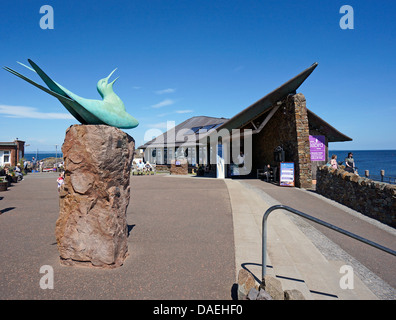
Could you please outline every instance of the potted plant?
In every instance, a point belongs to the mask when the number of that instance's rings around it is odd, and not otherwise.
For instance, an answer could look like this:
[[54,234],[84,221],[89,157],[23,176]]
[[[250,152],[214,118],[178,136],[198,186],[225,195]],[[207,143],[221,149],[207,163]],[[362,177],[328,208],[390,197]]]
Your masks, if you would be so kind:
[[17,177],[14,171],[13,171],[11,172],[10,173],[12,180],[13,183],[17,183],[18,181],[18,175]]
[[0,191],[7,191],[8,186],[8,182],[4,177],[0,177]]

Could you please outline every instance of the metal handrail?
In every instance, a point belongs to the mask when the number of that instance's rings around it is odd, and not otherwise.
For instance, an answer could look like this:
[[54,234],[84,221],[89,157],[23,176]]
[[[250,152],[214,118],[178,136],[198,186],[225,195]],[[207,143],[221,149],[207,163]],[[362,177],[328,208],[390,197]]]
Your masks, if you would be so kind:
[[266,258],[267,236],[267,219],[270,213],[275,210],[280,209],[286,210],[290,212],[317,223],[343,234],[362,242],[381,250],[393,255],[396,256],[396,251],[390,249],[357,235],[345,230],[326,222],[311,216],[302,212],[287,206],[281,205],[276,205],[269,208],[264,214],[262,222],[262,279],[264,279],[266,272]]

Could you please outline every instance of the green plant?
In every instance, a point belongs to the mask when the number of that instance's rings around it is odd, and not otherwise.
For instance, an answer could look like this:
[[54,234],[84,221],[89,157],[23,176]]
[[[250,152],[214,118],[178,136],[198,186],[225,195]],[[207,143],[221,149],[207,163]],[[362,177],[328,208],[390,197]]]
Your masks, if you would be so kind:
[[23,175],[27,175],[26,174],[24,167],[25,158],[21,158],[23,159],[20,159],[18,163],[20,164],[20,168],[22,169],[21,172]]

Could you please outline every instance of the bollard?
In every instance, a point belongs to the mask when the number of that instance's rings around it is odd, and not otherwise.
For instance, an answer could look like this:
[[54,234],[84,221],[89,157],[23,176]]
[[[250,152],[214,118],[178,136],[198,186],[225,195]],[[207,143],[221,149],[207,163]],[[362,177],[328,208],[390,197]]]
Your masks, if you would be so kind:
[[381,182],[383,182],[385,173],[385,171],[383,170],[380,171],[381,178]]
[[365,175],[368,179],[369,175],[369,170],[365,170]]

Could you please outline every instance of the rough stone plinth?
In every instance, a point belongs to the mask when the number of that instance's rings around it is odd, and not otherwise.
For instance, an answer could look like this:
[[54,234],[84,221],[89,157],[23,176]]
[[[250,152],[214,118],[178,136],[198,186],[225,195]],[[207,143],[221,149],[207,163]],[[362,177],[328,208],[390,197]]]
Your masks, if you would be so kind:
[[65,166],[65,180],[64,187],[60,194],[60,212],[55,232],[61,263],[65,265],[78,265],[111,268],[121,266],[128,255],[126,212],[130,197],[130,169],[133,158],[134,146],[134,139],[120,129],[104,125],[73,125],[67,130],[65,139],[62,149]]
[[172,160],[171,163],[170,174],[173,175],[188,175],[188,163],[187,159],[175,159],[177,160]]

